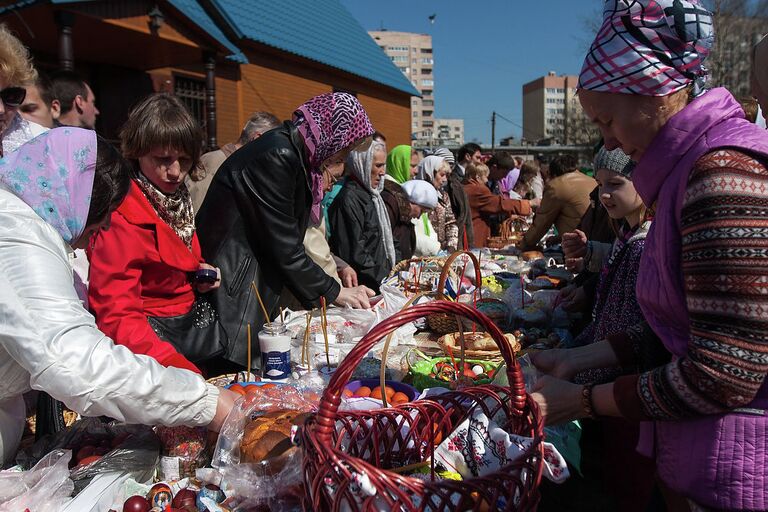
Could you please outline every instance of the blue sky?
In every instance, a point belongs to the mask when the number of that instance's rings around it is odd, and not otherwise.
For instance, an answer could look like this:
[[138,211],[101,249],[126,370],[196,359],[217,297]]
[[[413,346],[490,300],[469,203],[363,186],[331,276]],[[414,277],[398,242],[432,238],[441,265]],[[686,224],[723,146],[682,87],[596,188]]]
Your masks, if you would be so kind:
[[[578,74],[585,51],[591,39],[584,20],[600,11],[603,2],[599,0],[481,0],[472,2],[455,0],[340,0],[366,30],[379,30],[382,26],[388,30],[424,33],[432,35],[435,59],[435,91],[436,113],[437,117],[460,118],[465,119],[465,140],[470,141],[474,139],[490,144],[491,134],[490,116],[494,110],[518,125],[522,125],[522,85],[551,71],[561,74]],[[506,121],[497,119],[496,139],[510,135],[520,136],[520,128]],[[437,14],[434,25],[430,25],[427,17]]]

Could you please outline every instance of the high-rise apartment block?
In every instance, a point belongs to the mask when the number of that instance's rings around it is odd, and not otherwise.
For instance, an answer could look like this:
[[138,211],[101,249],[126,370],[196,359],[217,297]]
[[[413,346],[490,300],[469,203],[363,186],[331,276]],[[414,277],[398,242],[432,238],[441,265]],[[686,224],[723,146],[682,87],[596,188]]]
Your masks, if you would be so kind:
[[434,63],[432,41],[431,35],[382,30],[380,31],[369,31],[370,35],[418,90],[422,94],[421,98],[415,97],[411,98],[411,126],[415,145],[429,145],[433,144],[437,135],[434,113]]
[[458,147],[464,144],[464,119],[435,119],[434,146]]
[[555,72],[550,72],[546,75],[523,85],[523,139],[533,142],[549,139],[556,142],[566,143],[569,117],[582,116],[581,112],[573,113],[574,106],[578,103],[575,97],[578,77],[569,75],[558,76]]

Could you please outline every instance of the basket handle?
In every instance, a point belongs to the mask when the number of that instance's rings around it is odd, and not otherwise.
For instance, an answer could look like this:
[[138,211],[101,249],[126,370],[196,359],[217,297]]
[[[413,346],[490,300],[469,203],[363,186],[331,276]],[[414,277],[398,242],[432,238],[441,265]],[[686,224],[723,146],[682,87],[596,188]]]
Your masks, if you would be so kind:
[[[478,290],[478,292],[482,285],[482,277],[479,262],[473,253],[469,251],[456,251],[449,256],[445,262],[439,278],[436,299],[441,300],[445,299],[443,292],[453,262],[461,255],[468,255],[473,263],[476,277],[475,283]],[[460,287],[461,287],[461,283],[457,283],[457,294]]]
[[363,337],[342,362],[334,373],[321,398],[316,418],[318,442],[331,445],[343,389],[357,366],[372,347],[387,335],[403,325],[432,314],[444,314],[462,316],[483,326],[497,344],[506,363],[514,411],[522,415],[525,409],[527,396],[522,371],[515,357],[511,346],[499,328],[487,316],[464,304],[445,301],[433,301],[426,304],[413,306],[394,315],[376,326]]
[[[387,336],[382,352],[380,371],[380,387],[383,392],[385,388],[386,364],[390,343],[396,331],[394,330]],[[409,299],[403,306],[400,311],[406,310],[408,308],[419,299],[427,295],[423,293],[417,293]],[[387,397],[385,391],[382,395],[383,408],[388,407]]]

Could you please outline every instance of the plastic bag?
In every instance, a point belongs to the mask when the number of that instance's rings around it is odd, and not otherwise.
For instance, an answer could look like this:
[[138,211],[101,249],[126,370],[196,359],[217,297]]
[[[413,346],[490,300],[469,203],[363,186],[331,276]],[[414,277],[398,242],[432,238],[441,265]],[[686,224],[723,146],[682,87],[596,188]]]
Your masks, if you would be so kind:
[[264,388],[239,400],[226,419],[220,432],[211,464],[221,474],[222,486],[228,496],[236,496],[238,505],[245,507],[274,506],[278,503],[282,503],[290,496],[302,496],[301,488],[303,481],[301,451],[297,449],[291,449],[279,456],[282,468],[278,473],[268,474],[266,465],[255,463],[241,463],[240,446],[247,422],[268,412],[280,410],[291,410],[303,412],[313,412],[317,410],[319,389],[302,389],[289,385],[285,385],[272,388]]
[[69,450],[58,449],[47,454],[31,469],[27,471],[6,471],[0,472],[0,512],[18,512],[27,509],[31,512],[40,512],[60,510],[67,502],[74,489],[74,484],[70,477],[70,472],[68,466],[73,453]]
[[159,459],[160,442],[150,427],[141,425],[129,425],[116,422],[104,423],[97,418],[83,418],[67,429],[45,437],[35,443],[28,452],[20,452],[16,461],[23,467],[28,467],[40,460],[44,454],[56,449],[78,449],[84,444],[91,444],[93,440],[125,438],[121,443],[106,453],[98,460],[86,465],[74,467],[70,476],[75,483],[77,492],[86,486],[95,474],[110,472],[126,472],[138,479],[145,478],[155,470]]

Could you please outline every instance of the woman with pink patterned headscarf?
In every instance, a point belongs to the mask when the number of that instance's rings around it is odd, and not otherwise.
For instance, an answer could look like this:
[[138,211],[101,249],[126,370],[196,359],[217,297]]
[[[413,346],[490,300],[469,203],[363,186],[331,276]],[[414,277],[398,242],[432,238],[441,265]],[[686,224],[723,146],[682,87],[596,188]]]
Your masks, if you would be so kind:
[[111,212],[125,199],[130,183],[130,166],[111,145],[98,138],[94,131],[71,127],[54,128],[23,145],[0,161],[0,308],[3,326],[0,336],[0,461],[6,462],[15,454],[24,426],[24,405],[22,394],[31,388],[46,392],[83,416],[106,416],[129,423],[202,426],[218,430],[234,402],[233,393],[206,383],[200,376],[185,370],[164,367],[152,359],[135,355],[125,347],[117,345],[96,327],[94,318],[83,306],[74,288],[71,264],[73,249],[86,246],[91,235],[108,225]]
[[[580,417],[614,416],[641,423],[639,451],[655,458],[658,475],[663,486],[702,509],[768,510],[768,274],[768,133],[746,120],[740,105],[725,88],[705,89],[707,71],[704,64],[714,41],[712,14],[694,0],[607,0],[603,23],[586,57],[579,81],[579,97],[585,112],[601,129],[607,150],[619,148],[637,163],[632,180],[645,205],[655,212],[640,264],[636,292],[645,322],[588,347],[539,353],[533,363],[550,375],[538,381],[534,395],[549,424]],[[611,364],[625,366],[627,374],[607,384],[579,386],[568,381],[579,371]],[[667,362],[647,358],[656,346],[663,349]]]
[[291,120],[247,144],[228,158],[217,173],[196,219],[203,258],[222,269],[222,284],[214,297],[218,312],[229,339],[226,360],[237,365],[247,364],[247,323],[260,327],[266,320],[253,291],[256,287],[272,319],[284,287],[288,288],[296,299],[307,309],[319,307],[322,302],[367,309],[373,291],[364,286],[343,288],[307,255],[303,243],[307,225],[320,223],[323,192],[323,174],[338,175],[352,149],[367,149],[374,128],[358,99],[347,93],[327,93],[313,98],[296,109]]

